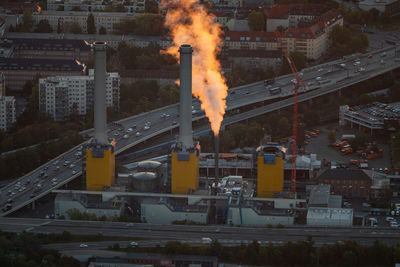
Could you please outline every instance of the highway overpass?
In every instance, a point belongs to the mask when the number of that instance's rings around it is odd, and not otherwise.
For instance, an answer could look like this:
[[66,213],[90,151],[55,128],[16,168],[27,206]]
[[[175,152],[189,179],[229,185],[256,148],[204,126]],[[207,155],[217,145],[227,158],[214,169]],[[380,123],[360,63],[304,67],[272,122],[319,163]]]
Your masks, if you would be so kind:
[[[307,87],[307,91],[299,95],[298,102],[305,101],[340,90],[349,86],[372,78],[400,67],[399,59],[396,54],[395,46],[361,55],[356,55],[303,70],[303,80]],[[4,187],[1,191],[0,198],[0,207],[4,206],[9,199],[13,200],[11,209],[7,211],[0,211],[0,216],[5,216],[27,205],[81,175],[81,160],[76,157],[81,145],[75,147]],[[256,108],[225,117],[221,127],[293,105],[293,94],[294,86],[292,81],[294,76],[290,74],[275,78],[275,86],[279,86],[282,90],[281,95],[272,95],[265,89],[263,81],[230,89],[227,98],[227,111],[257,104]],[[179,103],[117,121],[123,126],[124,130],[111,129],[109,134],[117,139],[116,153],[118,154],[140,143],[178,127],[179,117]],[[192,105],[196,113],[191,120],[195,121],[204,118],[200,110],[200,102],[195,100]],[[38,181],[42,187],[40,192],[32,194],[37,185],[33,182]],[[151,128],[146,130],[143,127],[146,122],[151,122]],[[317,82],[318,78],[329,82],[321,85]],[[132,132],[126,133],[128,128],[132,128]],[[266,102],[271,104],[261,105]],[[122,137],[127,134],[127,138]],[[175,137],[171,136],[171,140]]]

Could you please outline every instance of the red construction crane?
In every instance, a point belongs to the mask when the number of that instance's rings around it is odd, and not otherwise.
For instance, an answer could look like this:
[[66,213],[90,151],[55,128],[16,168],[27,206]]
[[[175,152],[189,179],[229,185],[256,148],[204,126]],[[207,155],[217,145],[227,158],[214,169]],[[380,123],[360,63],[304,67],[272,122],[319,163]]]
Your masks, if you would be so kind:
[[272,24],[271,25],[274,29],[275,36],[282,50],[282,52],[288,63],[290,68],[296,79],[296,82],[294,88],[294,93],[293,116],[293,122],[292,127],[293,131],[292,142],[292,159],[291,182],[291,191],[296,193],[296,166],[297,148],[297,144],[298,112],[298,88],[302,86],[305,92],[306,87],[302,81],[295,65],[286,48],[286,44],[282,40],[282,36],[279,30],[275,27],[274,22],[270,17],[269,10],[266,9],[265,12],[267,18],[267,22]]

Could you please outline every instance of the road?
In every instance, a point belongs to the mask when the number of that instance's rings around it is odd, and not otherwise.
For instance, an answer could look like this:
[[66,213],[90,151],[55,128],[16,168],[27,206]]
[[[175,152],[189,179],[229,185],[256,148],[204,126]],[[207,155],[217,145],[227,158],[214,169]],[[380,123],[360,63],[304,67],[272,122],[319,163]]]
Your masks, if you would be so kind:
[[[119,243],[124,246],[134,240],[141,246],[153,246],[157,244],[163,244],[170,240],[176,240],[194,245],[198,245],[202,237],[207,237],[219,240],[221,243],[229,245],[237,245],[241,243],[248,243],[256,240],[263,244],[271,243],[274,244],[281,244],[292,241],[306,240],[308,236],[311,236],[317,245],[328,244],[332,244],[340,240],[353,240],[368,245],[372,244],[377,239],[384,241],[389,245],[394,245],[400,242],[400,230],[396,228],[330,228],[318,227],[296,226],[281,228],[263,228],[216,226],[161,225],[143,224],[131,224],[116,222],[107,222],[52,220],[23,218],[8,218],[2,217],[0,220],[0,230],[10,232],[20,232],[25,231],[37,234],[61,233],[65,230],[75,235],[98,235],[100,232],[103,236],[122,237],[132,237],[131,241],[99,242],[94,242],[89,244],[91,248],[106,248],[109,244]],[[62,250],[76,248],[78,243],[53,245],[53,247]]]
[[[385,56],[382,56],[383,51],[377,51],[361,56],[355,56],[342,60],[331,62],[303,70],[303,80],[307,87],[307,93],[299,94],[299,102],[304,101],[329,93],[337,91],[348,86],[381,74],[400,65],[396,57],[394,48],[390,47],[385,50]],[[5,208],[7,201],[11,201],[11,210],[0,210],[0,216],[4,216],[42,197],[51,191],[74,179],[80,175],[82,170],[79,155],[82,144],[66,152],[42,166],[2,188],[0,192],[0,207]],[[281,87],[281,95],[272,95],[266,90],[262,81],[248,85],[230,89],[227,98],[227,111],[244,107],[254,106],[254,109],[240,112],[234,115],[225,117],[222,126],[231,124],[289,106],[293,105],[293,92],[294,88],[292,80],[294,76],[290,74],[278,77],[273,85]],[[179,126],[179,104],[174,104],[118,121],[122,127],[119,131],[113,125],[108,134],[116,139],[116,153],[118,154],[150,138],[169,131]],[[204,118],[204,114],[200,109],[201,103],[197,100],[193,100],[193,121]],[[263,103],[263,101],[274,102],[257,108],[254,103]],[[151,122],[150,127],[145,129],[145,122]],[[317,80],[324,80],[325,84],[321,85]],[[360,68],[365,69],[360,72]]]

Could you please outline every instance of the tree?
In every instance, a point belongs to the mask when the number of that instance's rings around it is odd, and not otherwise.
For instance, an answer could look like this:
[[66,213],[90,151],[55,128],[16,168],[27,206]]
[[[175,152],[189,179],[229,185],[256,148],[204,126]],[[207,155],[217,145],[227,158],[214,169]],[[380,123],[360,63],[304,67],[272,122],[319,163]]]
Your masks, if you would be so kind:
[[33,20],[32,13],[29,11],[25,11],[23,15],[22,16],[22,23],[24,31],[30,32],[32,30],[33,24]]
[[254,11],[248,15],[248,24],[251,30],[254,31],[261,31],[265,30],[265,18],[263,13],[262,12]]
[[37,25],[35,32],[42,33],[52,33],[52,31],[53,31],[51,26],[50,25],[48,20],[46,19],[42,20],[41,19]]
[[140,35],[161,35],[163,30],[163,19],[161,15],[156,14],[152,14],[148,13],[150,14],[143,14],[135,18],[136,23],[135,34]]
[[390,12],[386,11],[385,11],[381,13],[380,19],[383,24],[387,24],[391,23],[391,16]]
[[87,21],[87,30],[88,34],[94,34],[96,33],[96,29],[95,24],[94,17],[92,13],[91,12],[88,16]]
[[158,11],[158,3],[154,0],[146,0],[145,5],[145,12],[148,13],[156,13],[157,15]]
[[70,32],[70,33],[75,34],[81,34],[82,32],[82,30],[80,26],[77,22],[73,22],[73,24],[72,22],[69,28]]
[[288,119],[286,117],[282,117],[279,121],[277,126],[279,135],[282,136],[286,136],[290,135],[290,125]]
[[99,34],[103,35],[106,34],[107,34],[106,28],[102,26],[101,26],[99,30]]
[[292,59],[298,71],[299,71],[306,67],[307,63],[307,59],[305,54],[301,52],[297,52],[293,51],[295,52],[290,52],[290,56]]
[[371,8],[373,9],[369,10],[369,12],[371,16],[371,20],[374,22],[378,22],[379,17],[380,13],[381,12],[377,9],[375,8]]

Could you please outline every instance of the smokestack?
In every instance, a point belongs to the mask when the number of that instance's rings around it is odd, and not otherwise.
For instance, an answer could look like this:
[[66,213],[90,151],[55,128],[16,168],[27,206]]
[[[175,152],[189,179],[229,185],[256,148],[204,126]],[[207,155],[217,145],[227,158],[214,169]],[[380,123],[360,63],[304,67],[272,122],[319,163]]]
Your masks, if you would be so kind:
[[219,136],[217,136],[219,135],[215,136],[215,180],[218,180],[219,178]]
[[192,108],[191,110],[192,102],[192,54],[193,50],[191,45],[184,44],[181,45],[179,50],[180,54],[180,122],[179,141],[182,145],[182,149],[185,151],[189,149],[193,146],[192,131]]
[[94,127],[95,131],[94,136],[96,143],[107,144],[106,125],[107,116],[106,107],[106,85],[105,87],[106,79],[106,42],[95,42],[94,45]]

